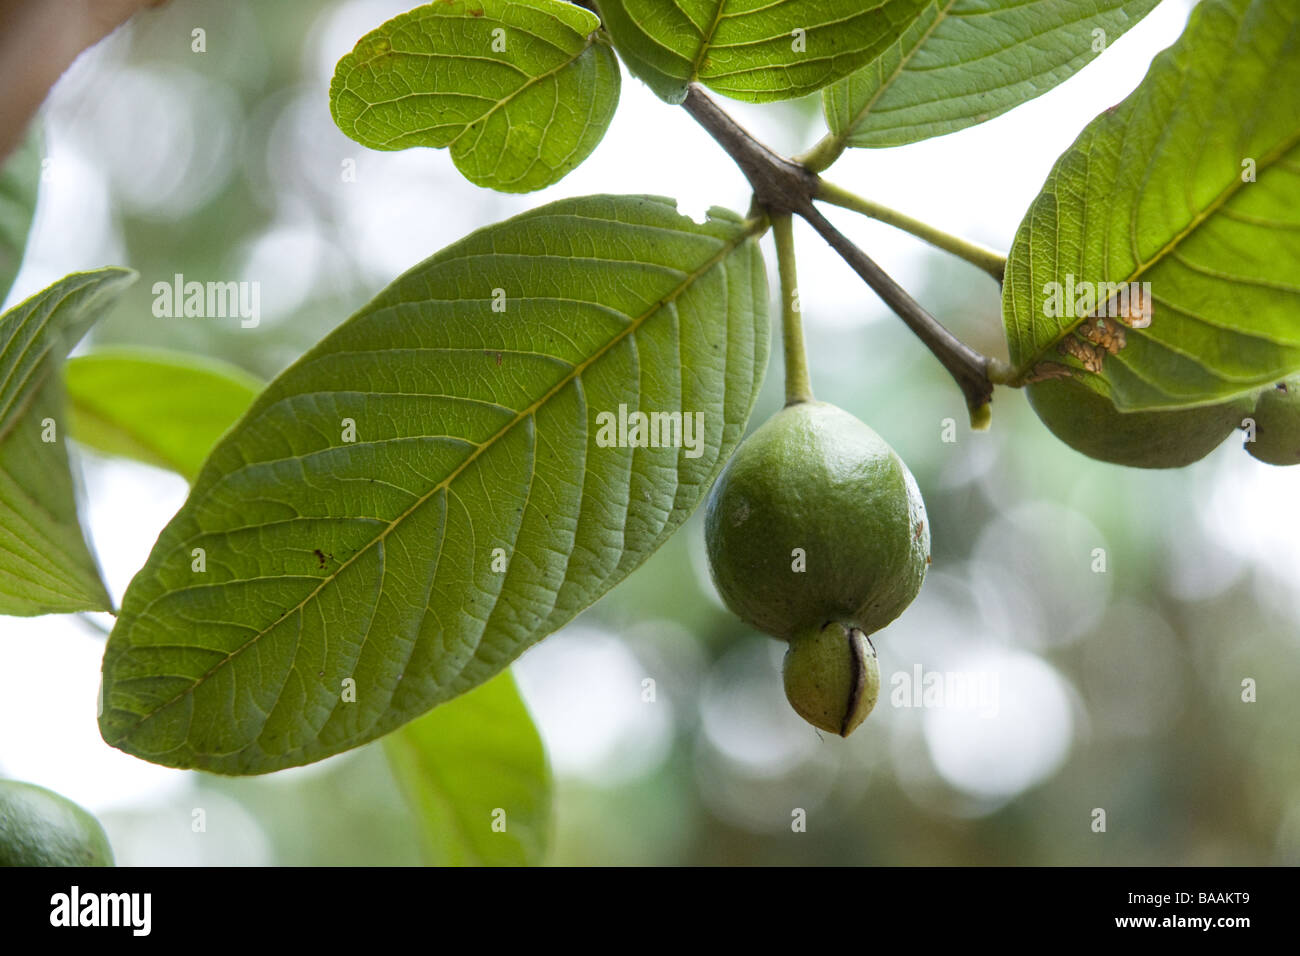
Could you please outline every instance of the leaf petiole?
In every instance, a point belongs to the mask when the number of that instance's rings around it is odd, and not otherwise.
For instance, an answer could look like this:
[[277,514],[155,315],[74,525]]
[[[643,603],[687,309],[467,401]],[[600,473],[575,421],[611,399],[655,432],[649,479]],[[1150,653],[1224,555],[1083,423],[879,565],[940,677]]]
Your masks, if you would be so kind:
[[848,136],[833,134],[829,132],[804,153],[794,156],[792,160],[814,173],[819,173],[830,167],[840,157],[847,147],[848,143]]
[[1006,260],[1004,256],[991,249],[945,232],[929,224],[855,194],[823,179],[819,179],[814,198],[861,214],[899,229],[976,266],[1001,283],[1005,272]]

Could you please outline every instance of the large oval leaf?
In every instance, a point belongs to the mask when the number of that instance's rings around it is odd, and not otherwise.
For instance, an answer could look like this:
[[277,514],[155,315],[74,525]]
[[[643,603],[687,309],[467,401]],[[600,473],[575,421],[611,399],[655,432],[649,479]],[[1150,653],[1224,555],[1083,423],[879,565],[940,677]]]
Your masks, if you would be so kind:
[[1300,7],[1281,0],[1206,0],[1194,10],[1183,37],[1155,59],[1146,78],[1132,96],[1094,120],[1058,161],[1018,230],[1008,261],[1002,308],[1013,365],[1020,380],[1072,373],[1127,411],[1217,403],[1300,370]]
[[[509,671],[386,735],[384,745],[392,767],[415,812],[429,861],[437,865],[536,864],[545,856],[550,834],[551,775],[543,744]],[[192,480],[216,441],[243,415],[263,386],[237,367],[187,354],[149,349],[115,347],[98,349],[66,362],[66,381],[77,441],[103,451],[171,469]]]
[[602,19],[627,67],[666,101],[679,104],[685,97],[689,83],[697,80],[724,96],[754,102],[790,99],[816,91],[856,71],[887,49],[925,6],[925,0],[786,0],[777,3],[752,0],[597,0]]
[[[766,273],[750,225],[722,212],[702,225],[678,215],[669,201],[648,197],[591,197],[555,203],[473,234],[407,273],[273,382],[210,456],[181,511],[162,533],[146,566],[131,584],[105,654],[102,732],[107,742],[158,763],[233,773],[265,772],[312,761],[372,739],[493,676],[531,644],[572,618],[646,559],[694,509],[743,432],[767,359]],[[693,430],[664,435],[672,419],[659,417],[660,447],[629,447],[608,424],[638,412],[672,414]]]
[[551,825],[551,774],[543,744],[511,675],[507,670],[449,704],[437,708],[385,737],[383,743],[397,778],[418,816],[428,861],[434,865],[535,865],[543,861],[549,841]]
[[901,145],[952,132],[988,120],[1044,93],[1073,75],[1149,12],[1159,0],[933,0],[919,9],[903,35],[870,65],[823,91],[824,112],[832,135],[845,146],[882,147]]
[[98,349],[68,360],[64,373],[74,439],[107,454],[128,457],[155,466],[173,470],[192,482],[217,439],[249,408],[263,384],[235,365],[182,353],[151,349],[114,347]]
[[111,603],[77,517],[76,497],[66,449],[67,432],[60,367],[66,354],[137,276],[129,270],[109,268],[94,272],[70,275],[0,316],[0,614],[23,615],[111,609]]
[[612,49],[595,34],[600,21],[589,11],[558,0],[440,0],[394,18],[361,39],[353,52],[340,59],[330,88],[331,111],[340,130],[359,143],[380,151],[419,146],[449,149],[457,167],[472,183],[506,192],[533,191],[556,182],[585,159],[602,138],[619,100],[620,71]]

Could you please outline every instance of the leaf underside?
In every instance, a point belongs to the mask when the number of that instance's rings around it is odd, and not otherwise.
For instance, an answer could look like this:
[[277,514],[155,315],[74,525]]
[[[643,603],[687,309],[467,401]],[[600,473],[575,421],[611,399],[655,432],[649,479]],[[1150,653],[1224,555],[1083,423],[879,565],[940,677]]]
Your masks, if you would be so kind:
[[[1300,370],[1300,9],[1276,0],[1206,0],[1194,10],[1183,37],[1155,59],[1145,80],[1128,99],[1095,119],[1057,163],[1020,226],[1008,260],[1002,307],[1012,362],[1022,380],[1066,370],[1128,411],[1216,404]],[[1103,348],[1096,342],[1118,326],[1087,301],[1086,291],[1107,282],[1129,291],[1129,284],[1150,282],[1150,326],[1119,329],[1122,339]],[[1050,284],[1087,283],[1068,315],[1052,316],[1066,304]],[[1104,311],[1116,312],[1114,290],[1108,287]]]
[[419,819],[429,863],[440,866],[533,865],[543,862],[550,836],[551,776],[543,744],[509,671],[504,671],[460,698],[409,723],[384,738],[383,744],[396,776]]
[[884,0],[872,4],[857,0],[787,0],[777,3],[748,0],[597,0],[603,22],[628,68],[668,102],[681,103],[691,82],[697,80],[722,95],[751,102],[785,100],[813,93],[863,67],[890,46],[925,5],[924,0]]
[[619,100],[620,74],[614,52],[594,33],[600,23],[592,12],[558,0],[441,0],[398,16],[364,37],[337,65],[330,92],[331,112],[341,131],[372,150],[395,150],[417,147],[449,148],[454,164],[470,182],[501,191],[528,192],[555,183],[590,155],[605,133]]
[[67,433],[60,365],[65,355],[136,277],[132,271],[112,268],[68,276],[0,317],[0,614],[25,615],[111,609],[111,602],[78,520],[75,489],[66,448]]
[[[484,684],[386,735],[383,747],[416,815],[429,863],[436,865],[533,865],[543,862],[549,840],[551,777],[543,743],[510,673],[506,670]],[[173,470],[192,480],[212,447],[245,412],[264,386],[239,368],[189,354],[155,349],[115,347],[98,349],[69,360],[64,367],[77,441],[103,451]]]
[[121,456],[175,471],[192,482],[213,445],[253,402],[263,385],[238,367],[182,353],[140,348],[103,348],[69,359],[64,370],[73,437],[80,443],[107,454]]
[[888,147],[912,143],[984,122],[1044,93],[1068,79],[1154,8],[1158,0],[934,0],[919,7],[901,37],[869,65],[823,91],[823,108],[830,131],[851,147]]
[[[678,215],[670,201],[651,197],[590,197],[555,203],[474,233],[408,272],[274,381],[214,452],[128,592],[105,654],[102,732],[108,743],[161,764],[252,774],[307,763],[373,739],[491,677],[533,643],[571,619],[646,559],[694,509],[743,433],[767,359],[766,276],[751,225],[721,212],[702,225]],[[701,413],[705,428],[698,458],[686,447],[603,447],[596,416],[630,410]],[[206,572],[194,571],[195,549],[204,549]]]

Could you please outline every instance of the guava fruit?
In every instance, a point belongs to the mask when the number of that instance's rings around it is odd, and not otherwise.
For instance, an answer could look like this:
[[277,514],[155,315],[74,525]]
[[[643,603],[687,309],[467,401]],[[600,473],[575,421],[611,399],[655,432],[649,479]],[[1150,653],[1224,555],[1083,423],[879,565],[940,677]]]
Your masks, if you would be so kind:
[[1029,385],[1026,390],[1030,404],[1040,419],[1059,440],[1089,457],[1106,462],[1140,468],[1175,468],[1190,464],[1206,456],[1250,415],[1253,400],[1249,395],[1216,405],[1166,411],[1121,412],[1105,397],[1073,379],[1052,379]]
[[742,443],[715,482],[706,507],[706,543],[713,580],[725,604],[736,615],[759,630],[785,640],[835,619],[870,634],[886,626],[909,605],[919,591],[929,560],[930,535],[921,495],[907,467],[882,438],[854,416],[826,402],[800,402],[780,410]]
[[35,785],[9,780],[0,780],[0,866],[113,866],[114,860],[108,838],[97,819],[78,805],[60,795]]
[[876,654],[866,636],[888,625],[912,602],[921,587],[930,559],[930,536],[923,500],[907,466],[880,436],[856,417],[830,404],[810,401],[787,405],[742,442],[712,488],[705,511],[706,543],[712,577],[726,606],[749,625],[790,643],[784,663],[784,684],[791,706],[812,725],[845,736],[872,710],[880,684]]
[[874,707],[879,693],[879,668],[874,648],[861,630],[838,620],[796,634],[791,639],[783,661],[783,681],[788,701],[798,714],[817,728],[846,737],[861,723]]
[[1296,375],[1260,392],[1252,416],[1255,422],[1254,440],[1245,442],[1244,447],[1256,459],[1270,464],[1282,466],[1300,464],[1300,375]]

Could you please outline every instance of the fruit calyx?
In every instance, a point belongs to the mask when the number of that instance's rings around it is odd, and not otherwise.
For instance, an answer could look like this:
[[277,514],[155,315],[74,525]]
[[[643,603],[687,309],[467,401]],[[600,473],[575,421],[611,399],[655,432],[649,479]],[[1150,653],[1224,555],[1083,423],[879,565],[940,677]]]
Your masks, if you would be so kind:
[[861,724],[874,707],[879,694],[879,666],[874,648],[864,631],[854,623],[839,620],[826,623],[795,635],[790,641],[783,663],[783,681],[788,701],[798,714],[819,729],[845,737]]

